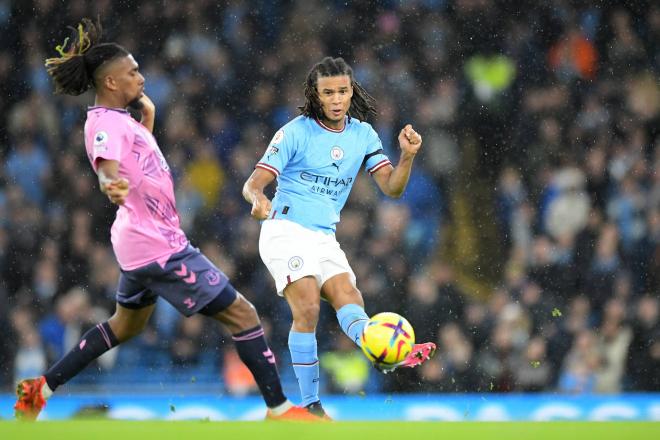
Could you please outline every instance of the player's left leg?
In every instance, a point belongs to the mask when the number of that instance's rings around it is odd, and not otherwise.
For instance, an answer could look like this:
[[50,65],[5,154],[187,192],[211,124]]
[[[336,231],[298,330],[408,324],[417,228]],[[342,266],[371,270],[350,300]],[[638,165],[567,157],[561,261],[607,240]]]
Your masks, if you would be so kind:
[[360,292],[355,285],[352,276],[347,271],[333,276],[323,283],[321,290],[321,294],[330,304],[336,311],[339,324],[344,332],[356,345],[360,346],[360,336],[369,318],[364,309],[364,301]]
[[140,333],[146,324],[154,309],[153,304],[135,310],[124,307],[118,303],[115,314],[106,322],[100,323],[85,333],[79,342],[41,377],[23,380],[18,383],[16,393],[18,398],[14,407],[16,418],[23,420],[35,420],[45,405],[47,400],[59,386],[67,382],[75,376],[94,360],[112,348]]
[[288,340],[288,345],[295,374],[299,384],[302,400],[302,405],[306,407],[316,407],[320,405],[319,387],[320,383],[320,374],[316,333],[316,327],[318,323],[320,308],[320,294],[316,277],[312,276],[306,276],[290,283],[284,290],[284,295],[291,310],[293,320]]
[[[360,336],[369,318],[364,309],[364,303],[361,293],[356,287],[355,276],[344,254],[336,240],[328,239],[327,243],[324,243],[324,252],[327,257],[321,266],[321,275],[322,283],[321,294],[333,307],[337,313],[337,318],[342,329],[355,344],[360,346],[361,342]],[[414,367],[424,362],[432,357],[436,348],[435,343],[429,342],[415,345],[405,360],[388,370],[380,371],[388,372],[400,367]]]

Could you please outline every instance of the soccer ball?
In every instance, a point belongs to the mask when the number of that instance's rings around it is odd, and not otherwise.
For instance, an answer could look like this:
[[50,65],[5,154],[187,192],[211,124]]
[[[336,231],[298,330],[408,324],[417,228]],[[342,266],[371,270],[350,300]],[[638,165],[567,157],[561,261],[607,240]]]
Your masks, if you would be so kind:
[[375,315],[368,321],[363,330],[361,337],[361,346],[362,350],[369,360],[377,366],[385,367],[395,365],[403,361],[411,351],[415,342],[415,338],[414,331],[411,325],[405,318],[398,314],[390,312],[383,312]]

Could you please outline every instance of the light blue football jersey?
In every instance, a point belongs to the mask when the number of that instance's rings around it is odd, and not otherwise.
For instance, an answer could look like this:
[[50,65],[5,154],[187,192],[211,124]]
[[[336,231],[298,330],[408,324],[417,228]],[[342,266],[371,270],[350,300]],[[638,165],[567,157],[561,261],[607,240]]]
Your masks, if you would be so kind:
[[380,139],[370,124],[353,118],[347,119],[343,130],[332,130],[315,119],[300,115],[289,122],[276,133],[263,156],[256,166],[269,171],[275,175],[278,183],[276,193],[273,199],[270,219],[286,219],[312,230],[333,234],[340,219],[340,212],[344,206],[357,175],[361,167],[371,174],[391,163],[383,151]]

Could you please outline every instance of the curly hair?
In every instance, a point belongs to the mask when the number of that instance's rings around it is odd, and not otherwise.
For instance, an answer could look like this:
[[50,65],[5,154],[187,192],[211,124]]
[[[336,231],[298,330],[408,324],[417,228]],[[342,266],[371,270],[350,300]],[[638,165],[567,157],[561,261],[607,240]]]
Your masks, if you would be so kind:
[[308,75],[304,84],[305,88],[305,104],[298,107],[302,115],[319,119],[323,117],[323,112],[317,88],[319,77],[328,77],[345,75],[349,76],[353,90],[350,107],[348,112],[349,116],[354,117],[360,120],[367,120],[368,118],[376,115],[376,100],[354,79],[352,68],[340,57],[338,58],[326,57],[322,60],[313,66]]

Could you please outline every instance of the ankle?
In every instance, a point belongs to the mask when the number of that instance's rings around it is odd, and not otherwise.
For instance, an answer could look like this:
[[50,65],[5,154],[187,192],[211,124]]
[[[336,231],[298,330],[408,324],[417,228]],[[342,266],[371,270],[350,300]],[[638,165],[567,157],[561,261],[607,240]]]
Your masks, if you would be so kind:
[[305,406],[306,409],[311,413],[319,417],[323,417],[327,414],[326,413],[320,401],[315,401]]
[[292,402],[287,399],[284,403],[281,404],[271,408],[269,408],[270,412],[275,416],[279,416],[283,414],[293,407],[294,406]]
[[48,384],[44,377],[44,379],[43,384],[41,388],[41,393],[44,399],[47,400],[51,397],[54,391],[55,390],[52,390]]

